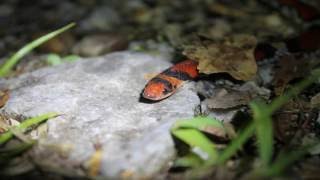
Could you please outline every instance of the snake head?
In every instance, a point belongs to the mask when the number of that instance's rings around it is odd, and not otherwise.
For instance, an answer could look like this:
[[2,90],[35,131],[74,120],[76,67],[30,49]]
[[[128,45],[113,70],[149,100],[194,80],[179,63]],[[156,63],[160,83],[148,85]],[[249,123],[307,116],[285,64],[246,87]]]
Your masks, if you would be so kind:
[[163,80],[156,79],[152,79],[146,86],[143,91],[142,96],[146,99],[157,101],[161,100],[173,94],[174,91],[172,85],[166,81],[167,82],[163,82]]

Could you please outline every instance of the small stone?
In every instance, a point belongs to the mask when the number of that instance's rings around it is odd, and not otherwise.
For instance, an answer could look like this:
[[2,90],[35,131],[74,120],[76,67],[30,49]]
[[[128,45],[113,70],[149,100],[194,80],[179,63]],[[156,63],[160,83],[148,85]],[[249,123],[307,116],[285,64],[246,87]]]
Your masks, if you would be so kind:
[[101,34],[89,35],[83,38],[79,43],[75,45],[72,51],[75,54],[82,56],[89,57],[96,56],[104,54],[115,51],[123,50],[127,48],[128,44],[126,38],[120,35],[109,33],[111,34]]

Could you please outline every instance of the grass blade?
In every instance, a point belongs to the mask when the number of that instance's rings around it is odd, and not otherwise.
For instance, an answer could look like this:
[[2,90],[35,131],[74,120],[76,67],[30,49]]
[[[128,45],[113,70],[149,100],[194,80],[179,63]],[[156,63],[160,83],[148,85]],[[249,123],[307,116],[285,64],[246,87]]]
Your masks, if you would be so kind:
[[[207,163],[213,162],[217,158],[218,154],[213,143],[204,135],[201,131],[209,133],[216,135],[225,135],[226,133],[223,124],[218,120],[207,117],[202,116],[198,116],[188,120],[179,120],[172,126],[171,131],[173,135],[184,142],[190,146],[194,158],[195,154],[196,155]],[[188,157],[183,157],[186,159],[180,159],[180,163],[192,163],[199,164],[199,161],[194,161],[195,159],[191,159]]]
[[203,164],[203,160],[199,158],[200,157],[193,153],[191,153],[183,157],[177,159],[174,163],[174,167],[189,167],[194,168],[199,167]]
[[253,117],[256,129],[256,133],[258,142],[258,147],[261,161],[263,166],[266,167],[270,164],[273,153],[273,134],[272,115],[271,113],[270,115],[268,111],[264,111],[269,108],[268,107],[264,102],[260,101],[255,101],[249,104],[253,112]]
[[205,135],[197,130],[193,129],[174,129],[176,130],[172,130],[172,134],[176,137],[181,140],[187,144],[191,147],[191,151],[196,154],[202,159],[208,162],[212,162],[215,161],[218,156],[218,152],[216,151],[215,146]]
[[36,142],[37,141],[29,141],[31,142],[23,143],[21,144],[16,146],[13,148],[8,149],[4,150],[2,149],[0,152],[0,165],[7,163],[9,160],[18,155],[24,152],[33,146]]
[[236,154],[236,153],[243,145],[254,133],[255,128],[254,123],[250,123],[239,135],[238,137],[231,141],[231,142],[227,147],[227,148],[223,150],[223,151],[219,156],[217,160],[218,165],[219,164],[223,164],[229,159]]
[[43,36],[27,44],[19,50],[12,56],[1,66],[0,71],[0,77],[2,77],[6,76],[19,61],[20,59],[31,51],[35,48],[49,40],[61,33],[75,26],[75,23],[71,23],[57,30]]
[[189,120],[180,120],[175,123],[172,128],[172,129],[185,128],[192,128],[200,130],[204,130],[211,127],[219,128],[223,130],[224,130],[224,127],[222,123],[218,120],[212,118],[200,116],[199,116]]
[[[49,113],[42,115],[28,119],[24,121],[19,125],[15,127],[13,127],[17,130],[24,132],[30,127],[32,126],[40,123],[51,118],[58,116],[58,114],[56,113]],[[5,143],[9,140],[14,136],[13,132],[9,129],[8,131],[0,135],[0,145],[4,144]]]

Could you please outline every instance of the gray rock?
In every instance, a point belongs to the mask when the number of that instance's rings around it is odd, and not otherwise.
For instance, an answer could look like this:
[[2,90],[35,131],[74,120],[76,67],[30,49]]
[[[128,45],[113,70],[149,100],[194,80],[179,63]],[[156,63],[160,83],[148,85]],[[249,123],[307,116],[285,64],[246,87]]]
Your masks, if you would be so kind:
[[159,72],[172,65],[161,57],[138,53],[126,52],[119,52],[102,57],[79,61],[42,69],[23,75],[16,79],[0,80],[0,87],[9,87],[11,91],[10,99],[1,111],[11,116],[22,115],[26,117],[31,117],[53,111],[61,113],[62,115],[47,122],[47,136],[40,136],[38,145],[33,148],[33,156],[35,163],[47,170],[66,174],[83,176],[87,175],[88,165],[89,160],[95,152],[94,145],[101,145],[103,152],[100,171],[100,175],[104,178],[116,178],[127,176],[134,178],[151,177],[155,176],[166,167],[175,155],[174,145],[169,132],[170,126],[177,120],[183,118],[189,118],[193,116],[195,107],[201,102],[193,89],[195,83],[189,82],[175,94],[167,99],[151,104],[139,102],[140,93],[147,81],[143,76],[149,73]]

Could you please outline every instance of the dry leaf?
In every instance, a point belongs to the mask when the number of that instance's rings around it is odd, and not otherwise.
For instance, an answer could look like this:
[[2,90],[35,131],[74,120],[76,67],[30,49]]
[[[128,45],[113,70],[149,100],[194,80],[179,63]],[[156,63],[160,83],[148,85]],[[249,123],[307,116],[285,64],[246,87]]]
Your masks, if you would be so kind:
[[244,105],[246,105],[252,100],[257,97],[262,97],[260,98],[268,99],[270,95],[270,92],[266,89],[258,86],[253,82],[250,81],[245,83],[239,87],[227,88],[216,88],[212,90],[212,96],[206,99],[205,101],[207,104],[208,108],[213,109],[225,109],[232,108]]
[[192,45],[185,46],[183,54],[189,58],[199,62],[198,69],[200,73],[210,74],[215,73],[224,72],[228,73],[233,77],[238,80],[248,80],[252,79],[255,75],[257,71],[257,67],[254,56],[254,50],[257,42],[255,37],[247,35],[239,35],[227,39],[221,42],[199,42]]
[[1,91],[0,92],[0,108],[4,106],[8,100],[9,98],[9,90],[3,90]]
[[227,137],[227,135],[225,129],[220,127],[210,126],[206,126],[202,128],[201,131],[202,131],[215,136],[221,139],[225,140]]
[[[205,112],[208,116],[216,119],[220,121],[227,122],[231,122],[235,117],[240,110],[241,112],[241,109],[240,108],[237,108],[233,109],[212,109],[208,110]],[[203,101],[203,106],[207,106],[206,101]]]
[[235,107],[248,104],[250,102],[252,98],[249,92],[245,92],[237,91],[223,88],[221,89],[216,89],[217,93],[215,94],[217,95],[206,100],[209,108],[212,109],[226,109]]

